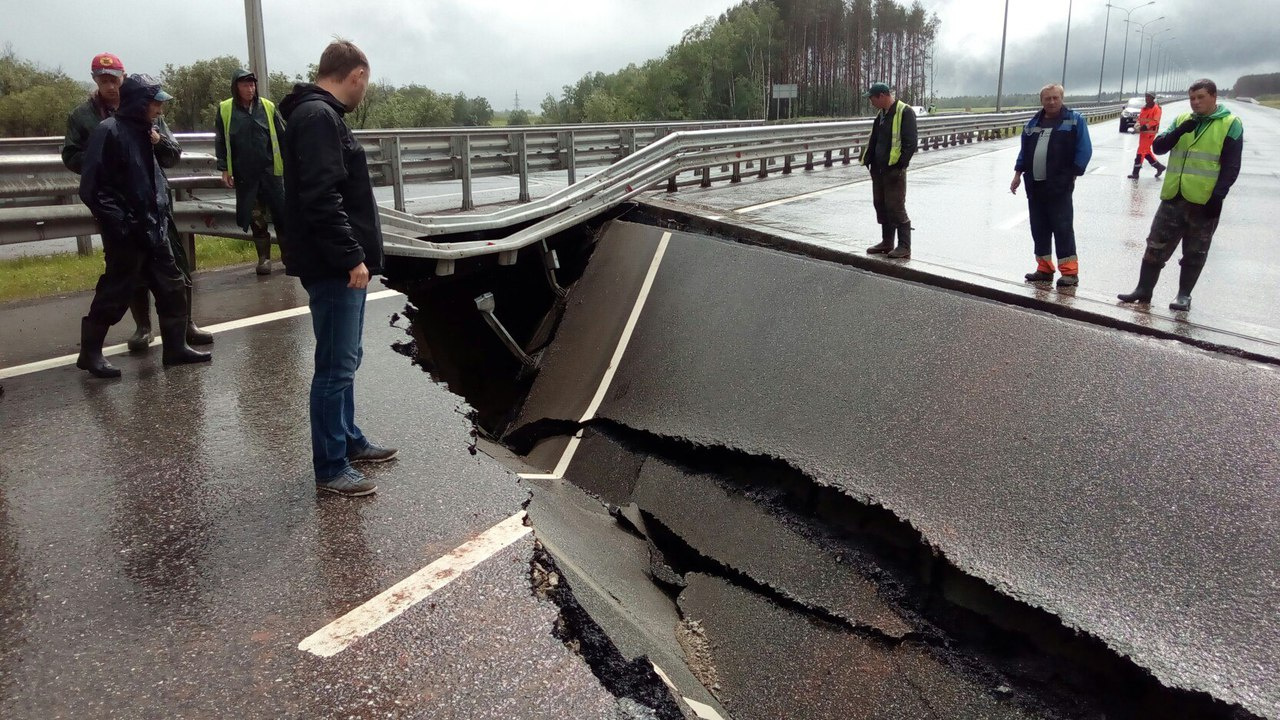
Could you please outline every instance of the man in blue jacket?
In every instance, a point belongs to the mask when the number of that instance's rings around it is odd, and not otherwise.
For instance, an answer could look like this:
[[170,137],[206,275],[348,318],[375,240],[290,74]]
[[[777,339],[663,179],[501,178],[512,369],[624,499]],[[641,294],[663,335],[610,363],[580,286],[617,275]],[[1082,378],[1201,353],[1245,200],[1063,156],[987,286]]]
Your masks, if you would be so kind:
[[100,225],[105,257],[105,271],[98,281],[90,310],[82,320],[81,348],[76,366],[100,378],[119,377],[121,372],[105,360],[101,350],[109,327],[123,318],[135,288],[144,283],[154,294],[163,344],[163,362],[165,366],[210,361],[210,353],[196,352],[187,345],[186,334],[189,321],[188,280],[179,268],[169,241],[170,205],[168,184],[153,147],[156,121],[163,111],[164,103],[172,98],[152,76],[134,74],[121,84],[119,109],[92,130],[83,158],[79,195]]
[[1015,195],[1024,175],[1028,175],[1026,188],[1037,269],[1025,275],[1027,282],[1051,282],[1054,277],[1053,249],[1056,241],[1059,277],[1056,285],[1063,287],[1078,285],[1078,262],[1074,232],[1072,196],[1076,177],[1083,175],[1091,158],[1092,149],[1086,118],[1063,105],[1064,88],[1058,84],[1045,85],[1040,94],[1042,109],[1027,123],[1022,135],[1021,149],[1015,165],[1015,174],[1009,189]]
[[364,99],[370,75],[369,63],[363,52],[349,41],[337,40],[322,52],[315,84],[298,84],[279,106],[286,123],[284,147],[285,208],[287,232],[281,237],[282,257],[287,274],[299,278],[308,295],[316,341],[315,364],[309,406],[315,476],[318,490],[348,496],[369,495],[377,489],[352,463],[389,461],[397,450],[372,445],[355,423],[354,376],[360,364],[366,295],[371,275],[383,270],[383,240],[365,152],[342,118]]

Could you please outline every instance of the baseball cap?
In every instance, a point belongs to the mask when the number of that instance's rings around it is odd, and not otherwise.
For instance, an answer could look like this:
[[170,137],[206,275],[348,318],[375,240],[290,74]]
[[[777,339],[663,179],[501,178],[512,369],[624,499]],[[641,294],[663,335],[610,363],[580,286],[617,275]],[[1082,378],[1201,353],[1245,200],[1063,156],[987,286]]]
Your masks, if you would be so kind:
[[892,90],[890,86],[883,82],[876,82],[871,85],[865,93],[864,97],[872,97],[883,94],[891,94]]
[[130,76],[130,79],[149,89],[154,89],[155,93],[150,99],[157,101],[164,102],[174,100],[173,96],[163,90],[160,81],[154,77],[148,74],[135,74]]
[[120,77],[124,77],[124,67],[122,62],[119,57],[111,53],[100,53],[94,57],[91,63],[91,74],[94,76],[106,74]]
[[236,82],[246,81],[251,80],[257,82],[256,75],[252,72],[248,72],[248,73],[236,79]]

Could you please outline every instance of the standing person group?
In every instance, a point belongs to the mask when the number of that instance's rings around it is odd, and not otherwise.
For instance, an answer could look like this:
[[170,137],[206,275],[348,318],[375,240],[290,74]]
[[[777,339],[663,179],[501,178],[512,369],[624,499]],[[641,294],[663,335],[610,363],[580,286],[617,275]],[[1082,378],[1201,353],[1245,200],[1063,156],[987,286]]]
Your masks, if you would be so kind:
[[1042,108],[1025,126],[1009,192],[1016,194],[1026,175],[1026,193],[1037,268],[1024,277],[1029,282],[1052,282],[1055,274],[1053,251],[1056,244],[1058,262],[1056,270],[1061,273],[1056,285],[1063,287],[1078,286],[1078,262],[1074,229],[1073,193],[1077,177],[1085,173],[1093,152],[1086,119],[1079,113],[1063,105],[1064,90],[1060,84],[1049,84],[1040,90]]
[[[111,53],[100,53],[91,60],[91,73],[96,89],[86,101],[72,110],[67,119],[67,129],[61,154],[64,165],[75,174],[82,174],[85,154],[93,130],[103,121],[112,116],[120,105],[122,84],[125,79],[125,68],[119,57]],[[131,292],[128,305],[137,327],[127,343],[130,352],[145,352],[153,339],[147,286],[140,281]],[[155,158],[161,168],[172,168],[179,162],[182,149],[161,115],[154,119],[150,137]],[[192,307],[193,298],[190,279],[193,265],[170,215],[163,219],[166,235],[177,266],[187,280],[187,306]],[[196,345],[212,344],[212,335],[200,329],[189,315],[186,331],[186,342]]]
[[284,125],[272,101],[259,97],[256,75],[244,70],[237,70],[231,80],[232,95],[218,105],[215,128],[215,154],[224,185],[236,191],[236,225],[248,232],[252,225],[258,260],[256,272],[259,276],[271,273],[270,247],[271,239],[264,222],[259,226],[253,219],[254,206],[260,203],[266,207],[279,235],[283,234],[285,212],[283,179],[284,167],[281,140],[285,134]]

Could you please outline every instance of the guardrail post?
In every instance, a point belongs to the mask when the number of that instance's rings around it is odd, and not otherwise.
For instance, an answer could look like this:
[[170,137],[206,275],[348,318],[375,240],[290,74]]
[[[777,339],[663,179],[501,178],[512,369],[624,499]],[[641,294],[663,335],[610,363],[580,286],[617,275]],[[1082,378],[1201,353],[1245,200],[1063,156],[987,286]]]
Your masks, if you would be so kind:
[[516,153],[516,168],[519,178],[519,195],[518,202],[527,203],[531,201],[529,186],[529,178],[527,136],[523,131],[512,136],[512,140],[515,145]]
[[674,174],[668,178],[667,191],[669,193],[674,193],[678,191],[677,177]]
[[576,183],[576,157],[575,136],[573,131],[559,133],[559,139],[561,147],[559,151],[567,171],[567,176],[568,184],[572,185]]
[[[91,255],[93,251],[92,236],[88,235],[76,236],[77,252],[78,256],[87,256]],[[78,197],[74,196],[65,196],[60,199],[61,204],[68,205],[73,204],[78,201]]]
[[807,171],[812,171],[814,167],[813,163],[814,155],[811,151],[806,154],[806,160],[804,169]]
[[731,183],[740,183],[742,179],[741,174],[741,162],[734,162],[732,165],[732,174],[730,180]]
[[701,168],[701,178],[700,187],[705,188],[711,187],[711,170],[710,166]]
[[462,201],[461,210],[466,211],[474,210],[475,206],[473,197],[472,184],[470,138],[467,134],[454,138],[454,145],[453,152],[455,160],[455,174],[460,177],[462,185]]
[[383,158],[388,164],[388,171],[393,191],[395,209],[402,212],[406,212],[405,200],[403,167],[402,162],[401,139],[399,135],[388,138],[382,138],[379,144]]
[[634,129],[623,129],[621,132],[621,145],[623,149],[623,153],[622,158],[635,153],[637,148]]
[[851,155],[850,148],[846,147],[841,149],[842,157],[842,164],[847,165],[851,164]]
[[786,175],[790,174],[792,170],[792,156],[789,154],[784,156],[784,166],[782,172],[785,176]]
[[827,150],[825,153],[825,159],[823,165],[828,168],[833,167],[833,155],[831,150]]
[[757,176],[758,178],[763,179],[768,177],[768,168],[769,158],[762,158],[758,161],[760,167]]

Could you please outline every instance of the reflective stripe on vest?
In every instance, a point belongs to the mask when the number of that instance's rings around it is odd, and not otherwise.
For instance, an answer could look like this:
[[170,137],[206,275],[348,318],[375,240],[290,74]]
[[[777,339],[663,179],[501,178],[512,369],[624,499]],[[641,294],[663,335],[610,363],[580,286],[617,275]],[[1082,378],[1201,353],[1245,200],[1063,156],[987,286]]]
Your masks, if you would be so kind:
[[[1190,202],[1203,205],[1209,201],[1220,172],[1220,161],[1223,145],[1234,120],[1234,115],[1228,114],[1221,118],[1215,119],[1200,129],[1183,134],[1171,152],[1161,192],[1161,200],[1171,200],[1180,195]],[[1184,113],[1175,120],[1174,128],[1193,117],[1192,113]]]
[[895,105],[895,114],[892,126],[890,155],[888,165],[893,166],[897,165],[901,156],[901,123],[903,114],[903,110],[907,107],[903,101],[898,100]]
[[[270,100],[259,98],[265,110],[273,154],[273,174],[278,177],[283,177],[283,162],[274,122],[275,106]],[[233,109],[234,97],[220,102],[219,114],[224,130],[224,139],[226,147],[226,155],[227,173],[233,173],[230,126]]]

